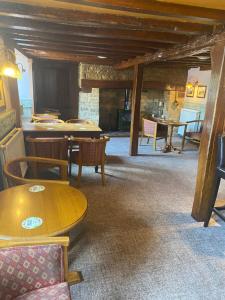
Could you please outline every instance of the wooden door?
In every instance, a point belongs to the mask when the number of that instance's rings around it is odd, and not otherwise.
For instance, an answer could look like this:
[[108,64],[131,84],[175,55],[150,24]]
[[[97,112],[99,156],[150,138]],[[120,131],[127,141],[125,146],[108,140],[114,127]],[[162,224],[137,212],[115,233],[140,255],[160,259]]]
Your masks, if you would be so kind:
[[34,59],[33,64],[33,69],[34,103],[34,109],[35,113],[43,113],[47,109],[58,109],[62,115],[59,117],[65,120],[71,118],[76,118],[78,115],[78,96],[79,98],[78,89],[78,65],[72,62],[63,62],[55,61]]

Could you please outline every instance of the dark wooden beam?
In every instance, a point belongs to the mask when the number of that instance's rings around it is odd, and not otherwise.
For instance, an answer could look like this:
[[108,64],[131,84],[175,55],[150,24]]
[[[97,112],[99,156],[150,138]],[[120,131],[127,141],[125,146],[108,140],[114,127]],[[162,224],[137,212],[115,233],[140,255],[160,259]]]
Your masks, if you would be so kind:
[[[144,13],[152,15],[170,16],[174,18],[182,17],[188,21],[190,20],[202,21],[206,20],[211,21],[219,21],[224,22],[224,12],[223,10],[192,6],[161,2],[149,0],[130,1],[122,0],[113,0],[115,1],[107,0],[83,0],[77,1],[86,5],[88,4],[96,7],[96,6],[113,9],[132,12]],[[73,2],[73,0],[63,0],[69,2]]]
[[30,31],[31,30],[35,31],[53,33],[53,34],[58,33],[70,35],[82,36],[91,37],[97,37],[108,38],[108,37],[120,39],[129,39],[141,41],[154,41],[170,43],[183,43],[188,41],[188,37],[184,35],[174,33],[158,32],[155,31],[153,32],[141,30],[137,30],[115,29],[86,27],[67,25],[58,24],[54,24],[49,22],[42,22],[34,20],[24,19],[13,17],[0,16],[0,28],[4,28],[19,29]]
[[[149,48],[145,48],[140,46],[133,46],[128,48],[127,46],[121,45],[105,45],[103,44],[85,43],[77,41],[68,41],[70,40],[64,41],[53,41],[41,38],[36,38],[36,39],[31,37],[28,39],[29,38],[24,38],[18,37],[20,38],[10,38],[10,40],[16,41],[14,42],[18,44],[21,43],[34,44],[47,45],[51,45],[71,47],[80,47],[90,49],[112,50],[120,52],[132,53],[136,52],[145,53],[150,50]],[[152,53],[154,52],[153,50]]]
[[218,135],[224,133],[225,113],[225,88],[224,84],[225,74],[225,43],[221,43],[214,46],[211,53],[212,67],[211,80],[208,98],[206,105],[205,119],[203,128],[199,155],[198,170],[196,184],[195,196],[192,211],[192,216],[198,221],[203,221],[206,219],[212,194],[215,175],[216,161],[217,141]]
[[130,138],[130,155],[132,156],[136,156],[138,152],[138,139],[139,135],[140,115],[140,109],[141,95],[143,79],[143,65],[136,65],[134,68],[134,78],[133,82],[132,99],[131,121]]
[[[133,81],[131,80],[97,80],[85,79],[81,79],[81,88],[85,90],[89,90],[93,88],[117,89],[123,89],[127,88],[128,89],[132,89],[133,87]],[[168,85],[170,85],[170,78],[169,77],[167,82],[151,81],[143,81],[143,89],[147,89],[164,90],[164,91],[169,90],[184,91],[184,86],[174,86],[173,82],[172,84],[173,88],[168,89]]]
[[[39,49],[40,46],[45,47],[51,49],[51,48],[60,50],[60,49],[77,50],[90,51],[94,53],[102,52],[114,54],[120,54],[122,57],[124,53],[124,55],[129,57],[130,56],[140,55],[145,53],[145,51],[140,48],[136,49],[133,48],[127,49],[123,47],[119,47],[101,46],[96,45],[98,46],[88,44],[88,45],[84,44],[74,43],[68,43],[68,44],[61,42],[49,42],[26,40],[28,41],[17,41],[13,40],[17,43],[16,44],[22,47],[32,46],[34,48]],[[152,53],[154,52],[153,50]]]
[[82,55],[76,55],[74,54],[57,51],[49,51],[30,49],[26,49],[26,53],[29,57],[34,58],[38,58],[52,60],[69,61],[76,62],[80,62],[93,64],[108,65],[112,65],[117,61],[116,57],[115,59],[100,59],[94,56]]
[[116,46],[133,47],[140,46],[144,48],[155,49],[166,48],[172,45],[169,43],[165,43],[144,41],[128,40],[123,39],[123,40],[118,39],[110,37],[111,38],[105,38],[97,37],[99,38],[90,37],[86,37],[76,36],[76,34],[74,31],[74,35],[60,34],[61,33],[54,34],[50,34],[45,32],[41,32],[36,30],[22,30],[3,28],[2,31],[5,34],[10,38],[31,38],[39,40],[43,39],[44,40],[54,41],[69,42],[67,41],[76,42],[81,42],[86,44],[107,45],[112,46]]
[[59,51],[67,53],[75,54],[80,55],[84,54],[85,55],[99,56],[103,56],[109,58],[118,58],[118,60],[126,59],[127,58],[131,57],[135,57],[135,53],[127,53],[112,51],[104,50],[92,49],[88,49],[86,48],[82,49],[81,47],[77,48],[63,46],[59,47],[60,46],[40,45],[33,45],[18,43],[18,46],[22,48],[25,52],[28,49],[42,50]]
[[52,7],[34,6],[32,4],[22,4],[10,3],[7,1],[2,1],[0,4],[0,15],[5,16],[10,16],[41,21],[46,21],[59,24],[63,24],[81,26],[86,26],[116,28],[137,29],[155,31],[173,32],[175,31],[179,33],[196,34],[210,32],[212,31],[213,27],[208,25],[195,23],[189,23],[169,20],[142,18],[135,16],[118,15],[107,13],[96,13],[80,10],[56,8]]
[[163,61],[181,59],[186,57],[191,56],[197,55],[205,52],[209,52],[210,48],[216,43],[223,41],[225,41],[225,31],[212,35],[204,35],[193,39],[184,45],[173,47],[169,49],[156,51],[154,54],[149,54],[126,61],[123,62],[115,66],[118,69],[122,69],[126,68],[131,67],[139,63],[148,64],[159,61]]

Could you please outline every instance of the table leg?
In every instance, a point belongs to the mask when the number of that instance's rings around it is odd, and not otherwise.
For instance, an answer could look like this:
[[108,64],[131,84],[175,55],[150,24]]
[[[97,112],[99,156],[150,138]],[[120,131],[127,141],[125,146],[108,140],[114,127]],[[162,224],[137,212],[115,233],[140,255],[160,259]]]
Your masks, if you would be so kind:
[[98,173],[98,166],[95,166],[95,173]]
[[175,126],[171,125],[168,125],[170,130],[169,135],[169,143],[167,143],[163,151],[164,153],[171,152],[173,149],[172,142],[173,128]]
[[185,137],[187,129],[187,125],[184,126],[184,131],[182,140],[181,153],[183,151],[185,142]]

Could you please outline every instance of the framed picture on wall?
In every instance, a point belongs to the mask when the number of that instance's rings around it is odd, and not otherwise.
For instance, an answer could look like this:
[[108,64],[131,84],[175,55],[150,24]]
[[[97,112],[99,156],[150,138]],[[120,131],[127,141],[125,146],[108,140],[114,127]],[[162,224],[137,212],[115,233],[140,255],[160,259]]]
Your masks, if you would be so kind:
[[186,89],[186,96],[189,97],[194,97],[195,87],[193,86],[187,86]]
[[4,88],[3,81],[1,77],[0,78],[0,111],[4,110],[5,108],[5,101]]
[[200,86],[199,84],[197,91],[197,97],[200,98],[205,98],[207,89],[207,86]]

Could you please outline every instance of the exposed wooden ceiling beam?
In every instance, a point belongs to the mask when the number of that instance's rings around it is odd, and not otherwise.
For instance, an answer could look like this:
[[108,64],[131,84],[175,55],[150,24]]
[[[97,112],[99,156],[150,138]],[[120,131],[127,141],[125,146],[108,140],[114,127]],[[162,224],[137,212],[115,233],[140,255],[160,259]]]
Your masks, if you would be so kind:
[[[162,3],[152,0],[140,0],[136,1],[122,0],[113,0],[115,1],[107,0],[77,0],[76,3],[82,3],[86,5],[95,6],[120,10],[136,12],[150,14],[178,17],[183,17],[188,20],[189,18],[196,19],[205,19],[223,22],[225,21],[224,13],[225,12],[217,9],[215,9],[184,5],[168,3]],[[75,2],[72,0],[63,0],[66,2]]]
[[93,13],[76,10],[61,9],[45,7],[34,7],[31,5],[10,3],[7,1],[2,1],[0,4],[0,15],[4,16],[8,16],[41,21],[46,21],[61,24],[81,26],[88,26],[102,27],[125,28],[155,31],[172,32],[191,34],[195,34],[211,32],[213,27],[208,25],[195,23],[190,23],[160,20],[145,18],[141,18],[126,16],[108,14],[103,14]]
[[212,35],[207,35],[201,36],[190,41],[187,44],[174,47],[166,50],[162,50],[158,51],[153,54],[147,54],[141,57],[137,57],[133,59],[123,62],[116,66],[116,68],[121,69],[127,68],[133,66],[137,64],[148,64],[159,61],[164,61],[169,60],[180,59],[185,57],[197,55],[209,51],[209,48],[213,46],[214,44],[225,40],[225,31]]
[[66,53],[69,53],[77,55],[85,55],[97,57],[98,56],[102,56],[112,59],[114,58],[118,60],[128,59],[130,57],[135,57],[135,54],[131,53],[133,54],[118,53],[105,51],[99,51],[88,49],[74,49],[66,47],[50,46],[40,45],[18,44],[18,46],[22,48],[25,52],[29,49],[39,50],[50,51],[58,51]]
[[[52,47],[50,46],[58,47],[62,47],[75,50],[78,49],[88,50],[103,51],[111,53],[111,52],[116,53],[122,53],[138,55],[146,53],[149,49],[149,48],[145,50],[144,48],[138,47],[134,47],[130,48],[118,46],[114,46],[104,45],[106,46],[101,45],[89,44],[85,44],[78,42],[72,43],[68,41],[69,42],[56,42],[39,40],[31,39],[23,39],[13,38],[15,39],[10,39],[14,41],[15,41],[17,45],[25,46],[26,45],[30,45],[37,46],[41,45],[41,46],[45,45],[47,47]],[[153,50],[152,53],[154,52]]]
[[113,65],[119,59],[100,59],[96,57],[92,56],[84,55],[76,55],[71,53],[67,53],[59,51],[52,51],[48,50],[46,51],[42,50],[28,49],[26,51],[29,55],[29,57],[34,58],[39,58],[44,59],[55,60],[70,61],[87,63],[94,64],[109,65]]
[[18,18],[10,17],[0,16],[0,28],[4,28],[19,29],[30,31],[30,30],[42,32],[42,31],[50,33],[59,33],[63,34],[80,36],[93,37],[97,37],[108,38],[108,37],[120,39],[129,39],[142,41],[156,41],[170,43],[183,43],[187,42],[188,38],[187,36],[173,33],[155,32],[147,32],[143,30],[136,30],[114,29],[99,28],[87,27],[82,27],[66,25],[49,23],[50,22],[41,22],[34,20],[30,20]]
[[72,42],[77,43],[78,41],[87,44],[105,45],[114,46],[122,46],[131,48],[132,47],[137,47],[137,46],[145,48],[154,49],[165,48],[171,46],[171,44],[162,43],[156,42],[140,41],[142,42],[130,39],[132,40],[121,40],[114,38],[103,38],[85,37],[77,36],[74,34],[73,36],[65,34],[51,34],[44,32],[35,31],[30,30],[30,31],[25,30],[9,29],[5,28],[1,31],[8,36],[8,37],[13,39],[14,37],[19,38],[30,38],[40,40],[42,39],[51,41]]

